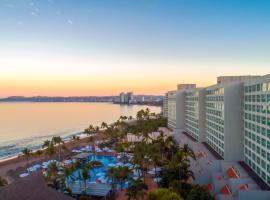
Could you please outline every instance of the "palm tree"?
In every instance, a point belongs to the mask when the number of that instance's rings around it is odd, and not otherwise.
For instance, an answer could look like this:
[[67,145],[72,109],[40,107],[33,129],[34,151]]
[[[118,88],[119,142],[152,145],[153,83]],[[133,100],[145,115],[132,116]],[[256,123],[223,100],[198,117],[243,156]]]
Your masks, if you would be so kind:
[[194,178],[193,173],[189,168],[190,166],[189,161],[186,157],[184,153],[182,151],[178,151],[173,157],[170,163],[169,162],[169,167],[171,168],[178,169],[179,177],[178,177],[180,181],[185,181],[186,183],[190,176]]
[[50,163],[48,166],[47,173],[47,175],[48,173],[47,178],[51,183],[54,188],[58,188],[58,182],[57,184],[58,174],[59,168],[57,163],[55,162]]
[[135,166],[139,166],[140,171],[141,171],[144,173],[142,174],[144,179],[145,182],[145,178],[144,167],[145,157],[148,153],[147,151],[149,150],[146,143],[142,141],[143,142],[140,142],[135,145],[134,152],[132,160],[132,162]]
[[24,148],[22,151],[23,155],[26,157],[27,161],[31,155],[32,150],[28,148]]
[[186,158],[189,157],[194,158],[192,159],[196,160],[196,157],[193,151],[188,145],[189,144],[184,144],[184,145],[181,149],[180,147],[180,152],[181,150]]
[[178,148],[176,143],[173,137],[171,136],[170,136],[166,138],[164,142],[164,153],[165,153],[168,160],[170,160],[173,156],[173,154],[177,151],[177,147]]
[[82,178],[84,181],[84,186],[85,186],[84,190],[85,188],[84,192],[86,193],[86,189],[87,189],[86,185],[86,181],[90,178],[89,169],[90,168],[86,167],[82,170]]
[[115,177],[117,181],[118,182],[120,183],[120,187],[122,191],[123,189],[123,183],[129,178],[132,173],[130,169],[128,167],[124,166],[120,166],[116,168],[116,174],[115,172],[116,177]]
[[73,141],[80,140],[80,136],[73,135],[72,138]]
[[133,180],[129,182],[129,186],[126,190],[126,191],[125,195],[127,196],[127,200],[135,200],[144,199],[145,194],[146,196],[146,191],[148,188],[148,186],[144,183],[142,179],[138,178],[140,179],[134,180],[133,178]]
[[108,124],[104,122],[102,122],[101,125],[101,129],[103,129],[108,128]]
[[91,137],[89,139],[92,144],[93,150],[95,154],[95,135],[94,137],[95,133],[97,133],[99,131],[99,127],[98,126],[96,127],[92,126],[94,125],[89,125],[89,127],[84,130],[84,133],[88,135],[89,136]]
[[0,187],[2,187],[8,184],[7,180],[3,178],[0,176]]
[[115,191],[116,189],[117,184],[116,175],[116,167],[111,167],[107,169],[107,172],[106,176],[112,187],[112,190]]
[[60,162],[61,158],[62,150],[64,148],[63,143],[64,145],[64,142],[60,136],[56,136],[52,138],[52,143],[56,145],[57,145],[58,149],[58,159]]

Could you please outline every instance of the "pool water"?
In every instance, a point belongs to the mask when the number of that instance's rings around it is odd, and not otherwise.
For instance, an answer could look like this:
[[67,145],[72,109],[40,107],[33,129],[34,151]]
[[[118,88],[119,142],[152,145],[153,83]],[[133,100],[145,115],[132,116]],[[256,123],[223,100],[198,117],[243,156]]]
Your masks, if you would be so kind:
[[[116,165],[117,159],[115,156],[104,156],[96,155],[92,155],[90,156],[89,157],[89,162],[93,161],[91,160],[96,160],[101,162],[103,164],[102,166],[93,168],[89,170],[90,179],[89,177],[88,182],[94,182],[101,176],[97,176],[98,173],[105,173],[106,175],[106,171],[109,167],[107,166],[112,163]],[[77,179],[79,179],[81,171],[82,170],[78,170],[74,172],[73,177]]]

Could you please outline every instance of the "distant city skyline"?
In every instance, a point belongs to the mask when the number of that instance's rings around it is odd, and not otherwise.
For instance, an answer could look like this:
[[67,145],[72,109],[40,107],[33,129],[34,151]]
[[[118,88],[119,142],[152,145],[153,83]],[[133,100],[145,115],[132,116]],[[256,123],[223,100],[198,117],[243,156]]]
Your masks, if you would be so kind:
[[136,94],[148,94],[163,95],[167,90],[175,89],[176,84],[193,82],[200,86],[215,84],[217,76],[228,75],[262,75],[270,73],[269,67],[270,59],[270,26],[269,22],[270,14],[270,1],[221,0],[217,1],[207,0],[174,0],[170,1],[160,0],[113,1],[105,0],[94,0],[90,1],[78,0],[2,0],[0,4],[0,24],[1,28],[0,37],[0,97],[15,96],[96,96],[117,95],[122,91],[132,91]]

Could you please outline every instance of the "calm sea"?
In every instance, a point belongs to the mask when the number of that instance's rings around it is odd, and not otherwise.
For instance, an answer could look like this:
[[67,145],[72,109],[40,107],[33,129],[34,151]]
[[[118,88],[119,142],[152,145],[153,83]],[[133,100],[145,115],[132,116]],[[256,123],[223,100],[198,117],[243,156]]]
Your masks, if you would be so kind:
[[118,119],[122,115],[131,116],[135,117],[138,110],[148,107],[154,112],[158,113],[161,111],[160,107],[142,106],[137,105],[131,106],[106,103],[19,103],[0,103],[0,160],[6,159],[18,155],[24,147],[35,149],[40,148],[44,140],[49,139],[53,136],[57,136],[59,135],[67,139],[74,134],[78,134],[84,130],[89,124],[99,125],[103,122],[111,123]]

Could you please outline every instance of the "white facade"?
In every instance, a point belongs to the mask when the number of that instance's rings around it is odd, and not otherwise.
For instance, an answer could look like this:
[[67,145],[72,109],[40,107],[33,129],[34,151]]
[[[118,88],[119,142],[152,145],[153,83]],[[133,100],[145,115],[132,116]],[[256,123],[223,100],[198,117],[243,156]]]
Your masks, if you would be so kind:
[[133,100],[133,93],[132,92],[128,92],[126,93],[122,92],[121,94],[120,92],[119,99],[121,104],[128,104],[132,102]]
[[243,101],[242,103],[243,95],[243,83],[239,82],[229,83],[219,84],[206,88],[206,142],[221,156],[226,160],[231,161],[235,161],[242,160],[243,156],[243,120],[242,115]]
[[247,76],[223,76],[217,77],[217,82],[218,84],[223,83],[241,82],[244,82],[252,80],[252,79],[260,77],[261,76],[254,76],[249,75]]
[[206,92],[204,88],[198,88],[196,89],[187,90],[186,92],[185,101],[185,132],[191,136],[198,141],[202,142],[206,140],[205,135],[205,94]]
[[168,128],[173,129],[177,128],[176,127],[176,91],[171,91],[169,92],[168,93]]
[[264,181],[270,185],[270,75],[266,75],[266,76],[245,82],[244,87],[245,94],[244,99],[244,129],[245,141],[244,148],[245,146],[244,155],[244,160]]
[[213,149],[227,162],[243,161],[266,183],[270,186],[270,74],[265,76],[225,76],[217,78],[218,84],[204,88],[199,89],[193,84],[182,84],[177,86],[178,90],[168,93],[168,127],[174,130],[184,131],[199,142],[206,142]]
[[168,94],[167,92],[163,98],[163,105],[162,112],[164,117],[168,118]]

